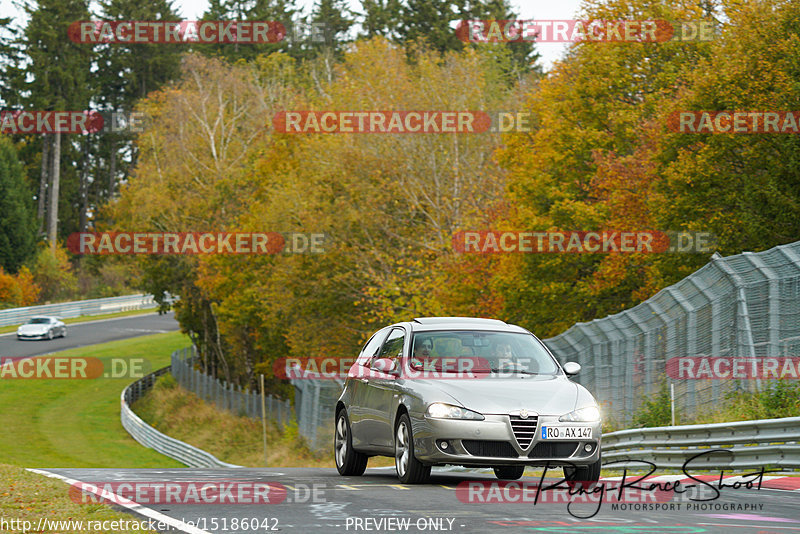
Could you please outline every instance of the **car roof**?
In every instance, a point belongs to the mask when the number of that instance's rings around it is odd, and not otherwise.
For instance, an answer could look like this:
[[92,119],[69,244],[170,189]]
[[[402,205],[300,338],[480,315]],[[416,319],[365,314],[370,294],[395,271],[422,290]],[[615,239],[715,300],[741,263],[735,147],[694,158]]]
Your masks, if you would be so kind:
[[528,331],[518,326],[509,324],[503,321],[495,319],[464,317],[423,317],[417,318],[406,324],[410,326],[412,331],[462,330],[478,330],[512,332],[528,333]]
[[53,316],[43,316],[39,315],[41,316],[33,316],[29,318],[31,319],[57,319],[57,317]]

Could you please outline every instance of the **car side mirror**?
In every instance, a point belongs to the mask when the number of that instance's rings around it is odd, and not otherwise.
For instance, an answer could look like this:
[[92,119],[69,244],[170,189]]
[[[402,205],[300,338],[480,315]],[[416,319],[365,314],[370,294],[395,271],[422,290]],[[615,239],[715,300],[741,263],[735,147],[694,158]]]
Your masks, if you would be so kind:
[[572,376],[576,375],[580,372],[581,368],[580,364],[573,362],[568,362],[563,365],[563,370],[568,376]]
[[394,373],[397,369],[396,363],[394,360],[387,358],[379,358],[373,362],[371,368],[374,370],[387,373]]

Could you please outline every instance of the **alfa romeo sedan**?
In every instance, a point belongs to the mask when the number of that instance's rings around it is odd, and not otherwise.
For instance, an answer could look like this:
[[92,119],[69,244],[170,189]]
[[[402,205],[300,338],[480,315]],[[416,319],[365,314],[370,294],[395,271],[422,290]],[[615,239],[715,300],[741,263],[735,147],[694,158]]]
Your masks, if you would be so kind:
[[52,339],[55,337],[66,337],[67,331],[66,325],[58,317],[46,316],[38,316],[30,318],[27,323],[20,326],[17,331],[17,336],[19,340],[28,339]]
[[568,378],[581,370],[577,363],[567,362],[563,367],[537,337],[525,329],[498,320],[465,318],[420,318],[383,328],[368,340],[350,371],[335,409],[334,453],[339,474],[353,477],[364,473],[369,456],[394,456],[397,474],[402,483],[422,483],[428,479],[432,466],[449,465],[493,468],[498,479],[520,479],[526,466],[561,466],[569,483],[598,481],[600,472],[601,419],[597,402],[586,389]]

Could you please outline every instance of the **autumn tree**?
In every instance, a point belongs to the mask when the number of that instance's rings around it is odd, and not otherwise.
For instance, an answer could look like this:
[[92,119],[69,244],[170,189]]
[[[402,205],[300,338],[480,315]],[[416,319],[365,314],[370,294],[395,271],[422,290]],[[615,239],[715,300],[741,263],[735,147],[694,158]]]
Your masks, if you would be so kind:
[[[497,158],[509,173],[508,201],[512,204],[512,220],[500,221],[512,229],[531,231],[651,230],[658,221],[649,202],[657,175],[653,163],[653,121],[658,121],[663,108],[684,90],[691,72],[709,52],[709,42],[580,43],[572,45],[564,61],[556,63],[551,73],[527,94],[524,109],[533,115],[533,131],[528,134],[509,134]],[[495,283],[505,300],[504,318],[527,326],[544,335],[555,335],[575,323],[618,312],[648,297],[665,279],[659,272],[657,255],[565,254],[517,254],[503,259]],[[579,18],[601,20],[701,20],[709,15],[699,7],[674,8],[664,4],[617,0],[610,2],[588,2]],[[698,266],[704,262],[703,258],[687,257],[680,260]]]
[[[664,226],[709,231],[717,236],[720,251],[725,255],[748,251],[758,251],[797,240],[800,233],[800,169],[797,164],[800,151],[800,136],[791,133],[721,134],[676,133],[664,128],[665,139],[657,156],[664,179],[659,184],[656,207],[659,221]],[[665,111],[664,124],[674,111],[795,111],[800,98],[800,68],[797,61],[797,36],[800,31],[800,5],[794,2],[771,0],[762,2],[731,2],[725,6],[728,17],[720,39],[713,43],[712,52],[688,78],[689,86],[679,99]]]
[[[231,66],[195,57],[186,62],[186,73],[181,86],[155,94],[144,105],[154,122],[142,138],[140,163],[136,173],[113,208],[118,221],[136,221],[138,228],[181,230],[230,229],[326,234],[325,253],[153,259],[147,284],[157,294],[168,291],[182,295],[177,315],[201,348],[208,366],[226,377],[249,385],[277,356],[319,354],[347,357],[380,323],[443,312],[438,291],[446,282],[438,268],[452,257],[451,233],[483,218],[482,211],[499,200],[503,190],[503,175],[491,159],[500,137],[497,133],[401,135],[370,134],[326,135],[286,134],[272,131],[272,116],[286,109],[503,109],[510,93],[496,54],[473,51],[443,54],[418,47],[415,62],[409,63],[404,51],[381,39],[360,42],[346,53],[330,79],[316,79],[284,53],[260,58],[254,64]],[[174,115],[186,118],[180,124],[167,120]]]

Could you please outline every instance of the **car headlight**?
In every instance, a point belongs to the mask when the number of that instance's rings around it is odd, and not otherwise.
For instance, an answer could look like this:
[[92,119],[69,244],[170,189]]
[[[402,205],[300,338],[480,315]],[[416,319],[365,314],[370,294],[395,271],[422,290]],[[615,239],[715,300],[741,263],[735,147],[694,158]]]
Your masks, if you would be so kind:
[[558,421],[565,422],[591,422],[600,421],[601,415],[599,408],[595,406],[588,406],[573,411],[560,417]]
[[476,420],[485,420],[484,416],[477,412],[453,405],[442,403],[433,403],[427,407],[426,415],[433,418],[457,419]]

